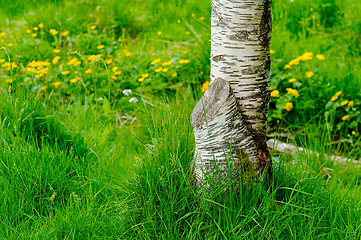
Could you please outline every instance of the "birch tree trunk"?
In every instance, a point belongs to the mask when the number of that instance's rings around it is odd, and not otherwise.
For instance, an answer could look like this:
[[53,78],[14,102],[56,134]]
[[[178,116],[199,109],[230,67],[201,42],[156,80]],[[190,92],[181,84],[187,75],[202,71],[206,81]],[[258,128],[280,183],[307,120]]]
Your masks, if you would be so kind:
[[265,140],[266,134],[266,128],[270,95],[269,87],[271,24],[271,0],[213,0],[212,7],[211,32],[211,84],[192,112],[191,121],[195,136],[195,154],[191,164],[195,179],[196,186],[209,188],[209,181],[221,180],[225,185],[225,179],[233,179],[237,182],[258,179],[269,179],[272,171],[272,165]]

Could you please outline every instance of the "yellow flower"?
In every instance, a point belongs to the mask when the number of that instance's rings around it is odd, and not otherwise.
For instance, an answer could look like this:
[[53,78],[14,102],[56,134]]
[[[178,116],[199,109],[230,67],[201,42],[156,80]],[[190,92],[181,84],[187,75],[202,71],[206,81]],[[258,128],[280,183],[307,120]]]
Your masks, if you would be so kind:
[[37,26],[40,28],[44,28],[44,24],[42,23],[41,23]]
[[62,34],[62,36],[67,36],[69,33],[69,31],[64,31]]
[[112,61],[112,59],[110,59],[105,62],[108,64],[110,64]]
[[306,72],[306,76],[307,78],[311,78],[314,74],[313,72],[307,71]]
[[142,74],[142,77],[145,78],[149,77],[149,74],[147,72],[146,74]]
[[116,72],[118,68],[119,67],[115,66],[112,68],[112,72]]
[[128,57],[131,56],[132,53],[131,52],[127,52],[125,55]]
[[357,133],[354,131],[352,131],[352,135],[355,135]]
[[60,63],[59,68],[62,68],[63,66],[63,64],[61,64]]
[[153,65],[154,65],[160,62],[162,60],[159,58],[154,60],[150,63]]
[[142,77],[138,79],[139,82],[143,82],[144,80],[144,78]]
[[76,57],[72,59],[66,64],[71,65],[72,65],[77,62],[78,59]]
[[325,59],[324,55],[320,54],[317,54],[316,57],[317,58],[320,60],[325,60]]
[[271,92],[274,88],[275,87],[270,86],[270,87]]
[[195,14],[193,13],[190,15],[193,17],[195,17]]
[[53,52],[55,53],[59,53],[61,51],[58,49],[54,49]]
[[185,51],[182,51],[182,54],[187,54],[189,52]]
[[190,35],[190,32],[188,31],[185,33],[188,35]]
[[114,80],[118,79],[117,78],[117,77],[113,75],[112,78]]
[[1,33],[0,34],[1,38],[2,37],[6,35],[6,34],[7,33],[3,32]]
[[290,94],[291,94],[297,98],[299,97],[299,94],[297,90],[295,89],[290,88],[286,88],[287,92]]
[[78,62],[75,62],[74,66],[77,66],[81,64],[81,61],[76,61]]
[[354,105],[354,101],[349,101],[348,104],[348,106],[353,106]]
[[34,33],[30,36],[32,37],[36,37],[37,35],[38,34]]
[[59,56],[55,56],[52,61],[52,62],[54,65],[57,64],[60,58]]
[[79,80],[76,78],[74,78],[70,80],[71,83],[75,83]]
[[97,49],[103,49],[104,47],[104,45],[101,45],[97,46]]
[[170,61],[162,63],[162,66],[167,66],[172,64],[172,61]]
[[271,93],[271,97],[280,97],[279,91],[277,90],[273,90]]
[[287,102],[284,108],[285,109],[288,111],[292,111],[290,110],[294,107],[293,106],[292,102]]
[[39,30],[39,28],[37,27],[33,27],[34,32],[35,31]]
[[50,31],[49,29],[49,33],[52,35],[57,35],[58,33],[59,32],[55,29],[51,29]]
[[180,62],[178,63],[182,64],[186,64],[190,63],[190,60],[182,59],[178,61]]
[[54,86],[55,90],[56,89],[62,85],[62,83],[58,81],[51,84]]
[[118,71],[114,72],[114,75],[119,75],[123,72],[121,71]]
[[332,96],[331,99],[331,101],[334,101],[338,99],[338,97],[336,96]]
[[28,33],[31,33],[31,30],[29,29],[25,31]]
[[275,52],[276,51],[271,49],[270,52],[270,54],[274,54]]
[[68,70],[66,71],[62,71],[61,73],[62,75],[66,75],[70,73],[70,71]]
[[6,79],[5,82],[8,83],[12,83],[13,81],[13,79]]
[[163,71],[161,72],[166,72],[170,69],[167,68],[165,68],[161,70]]
[[177,20],[177,23],[181,23],[181,20]]
[[292,78],[287,81],[291,83],[298,81],[294,78]]
[[161,67],[156,69],[155,68],[155,72],[161,72],[163,68]]
[[172,77],[177,77],[177,72],[176,72],[172,74]]
[[198,43],[194,43],[194,46],[198,46]]
[[85,72],[85,73],[90,74],[92,73],[92,70],[91,69],[87,69]]
[[204,17],[200,17],[200,20],[203,21],[204,19]]
[[47,86],[42,86],[42,89],[43,91],[47,89]]
[[0,59],[0,63],[3,63],[7,60],[4,59]]
[[203,83],[201,87],[201,91],[204,92],[206,91],[210,84],[210,83],[211,82],[207,81]]
[[340,105],[343,106],[347,104],[348,104],[349,101],[347,100],[343,100],[345,101],[342,101]]
[[124,54],[125,53],[129,51],[127,49],[123,49]]
[[349,118],[349,115],[346,115],[342,117],[342,120],[345,121]]
[[160,31],[159,30],[157,34],[160,35],[163,33]]
[[14,43],[9,43],[8,45],[10,48],[13,44]]
[[91,28],[89,29],[93,30],[97,27],[94,25],[89,27]]
[[285,69],[291,69],[291,65],[290,64],[286,64],[284,68]]

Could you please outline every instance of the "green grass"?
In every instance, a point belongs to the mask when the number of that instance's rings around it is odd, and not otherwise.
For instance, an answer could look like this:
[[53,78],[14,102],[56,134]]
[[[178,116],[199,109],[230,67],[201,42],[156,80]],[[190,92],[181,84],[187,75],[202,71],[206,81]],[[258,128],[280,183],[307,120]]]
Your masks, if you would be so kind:
[[[269,239],[361,239],[361,218],[360,169],[350,164],[343,165],[332,162],[322,154],[333,154],[360,159],[361,151],[359,138],[360,126],[360,64],[361,4],[354,0],[293,1],[273,0],[273,23],[271,85],[281,95],[271,99],[269,124],[271,132],[284,132],[291,135],[290,141],[320,154],[300,153],[295,156],[274,154],[273,186],[267,191],[259,184],[242,187],[239,193],[230,190],[227,198],[217,192],[200,202],[192,186],[189,165],[194,149],[194,138],[189,119],[192,110],[201,95],[200,86],[209,79],[210,31],[211,0],[171,1],[99,1],[31,1],[1,1],[0,18],[0,46],[6,49],[0,51],[1,64],[14,63],[0,67],[0,239]],[[285,65],[306,52],[313,52],[313,58],[285,70]],[[38,60],[50,64],[24,71],[31,60]],[[287,92],[286,88],[296,89],[299,95],[298,99]],[[284,109],[286,102],[293,102],[293,109],[288,112]],[[76,66],[67,63],[76,57],[81,63]],[[55,37],[48,33],[51,28],[60,32]],[[339,90],[343,93],[334,101],[330,100]],[[346,100],[355,102],[352,106],[340,104]],[[324,54],[325,60],[316,59],[316,54]],[[307,70],[315,74],[310,78],[305,77]],[[127,88],[133,92],[128,96],[122,93]],[[45,28],[32,30],[42,22]],[[92,61],[88,56],[102,54]],[[133,97],[137,97],[137,103],[128,102]],[[57,56],[61,57],[57,63],[51,61]],[[346,121],[341,120],[344,115],[350,115]],[[296,83],[287,81],[296,77]],[[154,71],[161,67],[167,71]],[[152,64],[159,57],[159,63]]]

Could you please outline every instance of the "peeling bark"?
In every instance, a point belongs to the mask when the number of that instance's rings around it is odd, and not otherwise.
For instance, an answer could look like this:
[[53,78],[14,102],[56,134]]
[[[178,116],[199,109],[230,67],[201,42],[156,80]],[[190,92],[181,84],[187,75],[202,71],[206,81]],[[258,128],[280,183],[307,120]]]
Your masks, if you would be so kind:
[[[213,0],[212,4],[211,72],[211,83],[201,100],[197,104],[191,116],[192,125],[195,133],[196,147],[194,162],[194,174],[196,178],[196,184],[198,188],[205,179],[215,177],[213,165],[217,165],[222,172],[222,179],[230,175],[236,179],[241,178],[235,172],[236,167],[242,163],[248,169],[253,168],[251,176],[255,172],[260,176],[264,174],[270,175],[272,166],[265,141],[268,110],[270,95],[269,87],[270,57],[271,23],[271,0]],[[225,160],[232,155],[233,162],[230,169],[226,170]],[[244,176],[249,175],[250,169],[247,174],[241,171],[244,182]],[[244,158],[249,159],[244,163]],[[208,127],[204,126],[208,121]]]

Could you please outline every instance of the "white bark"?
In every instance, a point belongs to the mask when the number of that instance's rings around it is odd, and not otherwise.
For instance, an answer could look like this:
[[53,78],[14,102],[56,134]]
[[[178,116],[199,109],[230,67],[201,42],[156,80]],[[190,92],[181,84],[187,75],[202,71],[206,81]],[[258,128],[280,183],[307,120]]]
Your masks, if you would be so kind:
[[[211,85],[193,111],[191,119],[193,128],[195,133],[196,147],[194,170],[197,186],[203,185],[204,179],[214,178],[214,169],[209,166],[219,165],[223,176],[228,176],[229,171],[238,178],[234,173],[234,166],[252,166],[254,172],[261,176],[265,171],[270,174],[271,166],[265,141],[269,99],[270,44],[271,34],[271,0],[213,0],[212,6],[211,69]],[[225,159],[233,154],[234,162],[230,169],[226,170]],[[200,123],[205,117],[199,109],[203,106],[208,122],[208,128]],[[227,80],[231,86],[228,96],[224,91],[228,87],[222,81]],[[241,171],[242,175],[254,175],[248,168],[247,173]],[[227,147],[232,144],[231,148]]]

